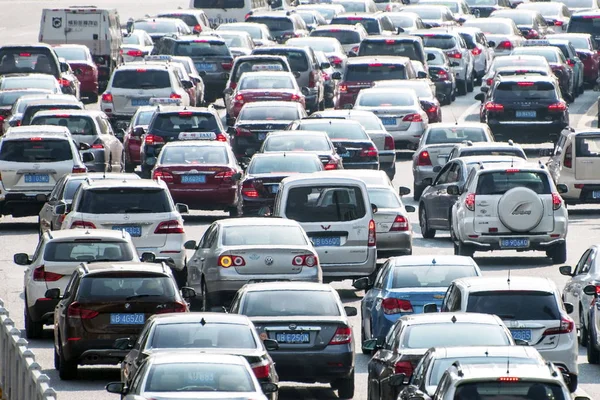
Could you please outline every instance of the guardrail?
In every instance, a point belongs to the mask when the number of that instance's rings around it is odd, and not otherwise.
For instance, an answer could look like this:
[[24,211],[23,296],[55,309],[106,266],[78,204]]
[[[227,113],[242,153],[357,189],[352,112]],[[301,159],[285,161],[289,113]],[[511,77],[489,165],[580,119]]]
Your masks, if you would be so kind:
[[4,303],[0,298],[0,399],[5,400],[57,400],[57,393],[50,385],[50,378],[41,372],[42,368],[35,360],[35,354],[27,347],[28,341],[21,337],[21,331],[15,327],[14,323],[9,316],[9,311],[4,307]]

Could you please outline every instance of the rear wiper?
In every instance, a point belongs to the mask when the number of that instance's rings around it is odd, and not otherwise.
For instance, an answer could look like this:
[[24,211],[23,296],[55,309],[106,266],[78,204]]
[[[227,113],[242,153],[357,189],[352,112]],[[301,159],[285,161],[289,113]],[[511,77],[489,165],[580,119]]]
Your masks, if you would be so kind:
[[127,261],[125,260],[119,260],[104,258],[100,258],[102,259],[94,259],[87,261],[87,263],[100,262],[114,262]]
[[125,300],[129,300],[141,298],[148,297],[162,297],[162,295],[156,294],[139,294],[137,295],[133,295],[128,297],[127,296]]
[[125,210],[124,209],[124,213],[140,213],[151,212],[151,210],[143,208],[136,207],[132,207]]

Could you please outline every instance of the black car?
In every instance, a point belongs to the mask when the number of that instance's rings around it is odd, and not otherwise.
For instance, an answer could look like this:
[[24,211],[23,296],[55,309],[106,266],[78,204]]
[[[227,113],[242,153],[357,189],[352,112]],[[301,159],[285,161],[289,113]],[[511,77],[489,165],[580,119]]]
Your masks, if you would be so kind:
[[330,24],[343,25],[353,25],[360,23],[365,29],[369,35],[391,35],[396,34],[398,30],[390,19],[383,13],[379,13],[375,14],[371,13],[349,13],[351,12],[338,15],[334,18],[332,20]]
[[436,88],[436,96],[441,105],[449,105],[456,99],[456,80],[451,68],[450,61],[442,49],[427,47],[429,48],[424,48],[428,58],[428,71],[430,78],[434,83]]
[[420,62],[427,68],[428,60],[433,58],[427,55],[424,49],[423,41],[419,36],[405,35],[398,35],[396,36],[370,36],[362,40],[358,52],[358,56],[401,56],[406,57],[412,60]]
[[497,79],[488,93],[478,93],[475,98],[481,101],[480,116],[481,121],[489,125],[494,134],[500,134],[506,140],[511,139],[523,143],[544,143],[556,139],[563,129],[569,125],[569,114],[568,105],[562,98],[555,78],[540,76],[508,76]]
[[301,16],[294,11],[262,11],[256,12],[250,11],[245,20],[245,22],[259,23],[266,25],[269,29],[274,40],[275,40],[279,43],[285,43],[286,40],[293,37],[300,37],[307,36],[309,32],[308,28]]
[[600,10],[590,10],[588,11],[582,11],[574,13],[571,16],[567,29],[567,33],[586,33],[590,34],[596,43],[596,46],[600,46],[600,24],[595,21],[600,20]]
[[467,3],[469,7],[471,14],[479,18],[489,17],[491,13],[497,10],[509,9],[512,8],[510,0],[488,0],[484,2],[477,0],[468,0]]

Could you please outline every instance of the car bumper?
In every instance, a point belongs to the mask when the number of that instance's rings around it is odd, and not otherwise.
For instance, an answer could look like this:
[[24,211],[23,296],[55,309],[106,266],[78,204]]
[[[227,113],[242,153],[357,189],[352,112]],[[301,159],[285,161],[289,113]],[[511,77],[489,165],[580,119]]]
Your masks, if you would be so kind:
[[16,217],[34,216],[39,214],[45,202],[41,202],[36,199],[36,196],[43,194],[47,196],[51,193],[49,192],[45,193],[40,191],[32,192],[25,192],[11,193],[2,191],[0,194],[0,215],[12,215]]
[[98,81],[96,80],[82,80],[81,83],[80,92],[87,95],[92,94],[98,94]]
[[[600,182],[591,183],[573,182],[559,182],[556,182],[566,184],[569,190],[561,195],[566,204],[570,205],[581,204],[600,204]],[[584,186],[580,188],[576,188],[575,184]]]
[[406,254],[410,254],[412,247],[412,231],[407,231],[405,232],[387,232],[383,233],[377,232],[376,236],[377,244],[377,251],[378,255],[388,252],[396,252]]
[[[538,235],[528,235],[524,234],[519,236],[498,234],[494,235],[481,235],[481,233],[473,232],[472,231],[459,233],[455,232],[459,237],[460,241],[465,244],[474,247],[476,251],[505,250],[500,245],[501,239],[516,238],[524,238],[529,239],[529,247],[515,249],[511,248],[506,250],[526,251],[537,250],[545,251],[555,246],[566,242],[566,233],[559,232],[566,232],[566,223],[555,222],[555,228],[563,227],[563,230],[557,229],[550,234]],[[465,220],[464,225],[469,224]],[[552,236],[557,235],[557,237]]]
[[328,383],[341,378],[348,378],[352,376],[354,369],[354,354],[353,349],[354,343],[340,345],[330,345],[326,347],[321,351],[290,351],[280,350],[269,352],[274,361],[280,381],[291,381],[312,383],[317,382]]
[[85,164],[89,172],[102,172],[106,171],[105,151],[104,149],[100,149],[96,150],[91,150],[85,151],[94,155],[94,161]]
[[378,170],[379,168],[379,162],[375,161],[373,162],[343,162],[343,165],[344,169],[365,169]]
[[433,172],[433,166],[419,166],[413,169],[413,180],[415,185],[425,187],[426,185],[422,181],[430,177],[433,181],[437,175],[437,173]]
[[174,202],[186,204],[190,209],[209,210],[223,210],[236,205],[238,198],[237,194],[238,192],[237,186],[221,188],[217,189],[213,187],[206,189],[183,189],[168,187]]
[[[115,340],[124,336],[131,336],[133,335],[113,334],[103,334],[104,339],[88,339],[84,337],[76,341],[69,341],[67,345],[63,346],[63,351],[67,360],[77,360],[80,365],[115,364],[117,364],[125,358],[129,350],[120,350],[112,348]],[[144,325],[140,325],[140,332],[143,326]]]
[[489,120],[488,125],[494,134],[502,134],[503,140],[507,140],[511,139],[521,143],[543,143],[553,141],[555,136],[559,135],[568,125],[568,121],[561,120],[549,121],[507,121]]
[[[377,252],[375,247],[369,247],[367,251],[367,257],[365,261],[360,263],[331,263],[327,264],[321,263],[321,267],[323,271],[323,277],[329,280],[342,280],[367,276],[368,276],[376,269]],[[317,247],[317,252],[320,253],[327,250],[323,248]]]
[[396,160],[396,154],[395,150],[379,150],[379,163],[381,167],[382,168],[380,169],[391,168],[391,166],[395,164]]
[[[58,300],[38,298],[33,304],[32,306],[27,305],[27,311],[31,319],[36,322],[42,322],[48,325],[53,324],[54,318],[54,310],[57,304],[58,304]],[[33,293],[28,293],[29,296]]]
[[560,368],[565,368],[567,373],[578,375],[577,351],[578,345],[576,334],[572,333],[573,334],[566,334],[560,335],[559,342],[556,348],[544,350],[545,349],[538,349],[534,346],[545,360],[552,362]]
[[420,123],[411,123],[407,130],[396,130],[392,127],[387,127],[388,131],[393,137],[396,144],[401,143],[409,143],[414,145],[418,144],[423,133],[427,126],[428,125],[422,122]]

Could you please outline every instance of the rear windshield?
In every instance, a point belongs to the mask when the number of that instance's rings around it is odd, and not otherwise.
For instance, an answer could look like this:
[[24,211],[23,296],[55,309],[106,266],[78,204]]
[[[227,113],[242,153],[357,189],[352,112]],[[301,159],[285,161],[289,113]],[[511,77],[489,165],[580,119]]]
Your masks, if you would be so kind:
[[247,107],[242,108],[239,116],[239,120],[263,120],[267,121],[272,120],[295,120],[301,118],[300,112],[297,107],[288,107],[284,106],[272,107]]
[[415,99],[413,96],[409,95],[403,93],[395,95],[386,92],[382,93],[364,93],[360,96],[357,102],[359,106],[372,107],[387,107],[406,106],[410,106],[415,105]]
[[353,64],[347,66],[346,75],[344,79],[347,81],[374,81],[381,80],[404,79],[408,79],[404,65],[400,64],[378,64],[374,63],[372,64]]
[[510,291],[498,291],[476,292],[470,294],[467,306],[467,312],[494,314],[503,319],[518,320],[559,320],[561,316],[554,294],[546,292],[536,291],[520,291],[512,290]]
[[195,42],[176,42],[174,50],[174,55],[179,56],[197,57],[210,56],[230,56],[230,52],[225,42],[193,41]]
[[[539,363],[539,360],[535,358],[527,358],[515,357],[514,355],[510,355],[510,360],[506,357],[488,356],[459,357],[445,358],[438,358],[433,361],[433,366],[431,370],[428,385],[437,386],[444,373],[454,362],[458,361],[462,366],[467,365],[488,365],[495,364],[506,365],[507,361],[511,364],[516,364],[520,365],[525,364],[534,365]],[[541,399],[550,399],[548,398],[542,397]]]
[[301,124],[298,129],[301,130],[307,130],[322,131],[326,132],[330,139],[335,140],[367,140],[368,136],[360,124],[338,124],[326,122],[318,122],[320,123]]
[[[596,18],[572,17],[568,26],[568,33],[586,33],[594,35],[600,35],[600,17]],[[580,1],[589,4],[590,7],[593,0],[569,0],[564,3],[569,7],[568,3]]]
[[389,44],[387,40],[378,40],[374,41],[363,41],[360,46],[358,55],[360,56],[383,55],[408,57],[409,59],[417,61],[423,61],[419,56],[417,49],[417,45],[414,41],[403,42],[391,40]]
[[2,142],[0,149],[0,161],[31,163],[48,162],[57,162],[73,160],[73,156],[69,141],[63,140],[32,138],[32,140],[9,140]]
[[57,109],[61,109],[68,110],[66,109],[78,110],[83,108],[77,103],[61,104],[59,103],[57,104],[30,105],[25,108],[24,113],[22,120],[22,125],[29,125],[33,117],[37,112],[47,110]]
[[30,91],[24,92],[17,90],[12,90],[8,91],[4,91],[0,92],[0,106],[10,106],[14,104],[19,98],[24,95],[38,94],[45,94],[50,92],[45,90],[41,90],[38,92],[34,91]]
[[126,89],[136,89],[140,90],[147,89],[154,89],[171,88],[171,83],[168,71],[164,70],[122,70],[120,71],[116,71],[113,76],[112,87]]
[[435,47],[443,50],[455,48],[456,44],[456,38],[452,36],[446,36],[425,34],[421,36],[425,47]]
[[402,206],[396,195],[389,190],[383,190],[369,189],[368,192],[371,203],[376,205],[379,209],[388,208],[398,208]]
[[152,121],[152,129],[158,133],[156,134],[166,133],[170,134],[182,132],[212,132],[217,133],[221,131],[217,121],[213,114],[209,113],[195,113],[190,115],[184,112],[175,114],[167,113],[159,113]]
[[493,100],[501,103],[504,101],[526,101],[549,100],[554,100],[558,101],[559,97],[558,93],[554,85],[549,82],[501,82],[493,92]]
[[476,194],[487,195],[502,195],[509,190],[518,187],[526,187],[538,194],[550,194],[551,190],[547,176],[543,173],[531,171],[516,171],[509,170],[507,171],[495,171],[483,173],[479,178],[477,187]]
[[254,157],[248,167],[248,174],[282,174],[284,175],[296,173],[310,173],[322,170],[322,164],[318,158],[310,157],[302,157],[284,156]]
[[298,132],[298,135],[284,135],[271,137],[267,137],[263,149],[264,152],[274,152],[299,150],[319,152],[325,152],[332,151],[328,141],[326,137],[310,136],[305,136]]
[[346,13],[347,12],[363,12],[367,11],[366,9],[366,5],[364,1],[341,1],[337,0],[339,1],[334,1],[333,4],[341,4],[344,8]]
[[0,74],[19,73],[40,73],[49,74],[58,77],[60,73],[59,67],[54,57],[49,54],[50,50],[45,49],[25,48],[15,48],[5,47],[0,49]]
[[477,276],[476,270],[473,266],[451,265],[448,266],[436,264],[435,265],[426,267],[422,266],[411,267],[401,266],[394,268],[392,274],[392,281],[391,288],[429,287],[447,287],[451,284],[453,280],[465,277]]
[[293,290],[274,290],[266,291],[253,291],[249,292],[244,296],[243,309],[242,314],[252,317],[264,316],[269,317],[304,316],[340,316],[340,311],[334,294],[329,291]]
[[364,27],[368,34],[377,34],[381,33],[379,24],[378,20],[370,18],[354,17],[337,17],[332,19],[331,24],[351,25],[355,25],[359,23]]
[[548,76],[548,75],[546,71],[538,70],[501,70],[503,71],[498,71],[495,73],[499,76],[506,76],[525,75],[533,75],[544,76]]
[[255,76],[249,75],[245,75],[240,79],[240,83],[239,90],[264,89],[294,89],[293,77],[289,76],[265,75]]
[[294,26],[292,20],[288,18],[278,18],[268,17],[254,16],[250,16],[245,22],[260,23],[265,24],[271,32],[284,31],[290,31],[294,30]]
[[365,130],[386,130],[382,125],[381,120],[373,113],[370,112],[366,114],[355,114],[350,116],[349,119],[358,122],[362,125]]
[[257,52],[257,54],[262,54],[277,55],[286,57],[292,71],[298,71],[300,72],[308,70],[309,64],[307,57],[305,52],[301,51],[291,50],[287,50],[269,49],[264,52]]
[[221,9],[226,10],[224,9],[244,8],[245,4],[244,0],[194,0],[193,3],[194,4],[193,8],[200,9]]
[[512,156],[521,158],[526,159],[526,156],[522,150],[518,149],[497,149],[489,148],[491,149],[483,148],[477,149],[462,149],[460,152],[460,157],[477,156],[488,156],[486,155],[495,156]]
[[84,61],[88,60],[87,53],[84,48],[62,47],[59,46],[54,48],[55,53],[57,54],[59,58],[63,58],[67,61]]
[[14,77],[6,78],[2,79],[1,84],[0,90],[19,89],[44,89],[53,90],[57,88],[57,83],[56,79],[52,76],[47,76],[47,79],[39,77],[30,78],[28,77]]
[[559,58],[554,46],[548,46],[545,48],[533,49],[529,47],[516,48],[513,52],[514,55],[538,55],[544,57],[550,63],[554,63],[559,62]]
[[172,212],[172,203],[167,191],[162,189],[111,188],[101,189],[85,190],[83,193],[79,202],[77,211],[85,213],[98,214],[121,214],[144,213],[163,213]]
[[144,41],[142,35],[138,35],[132,34],[127,36],[123,36],[123,44],[125,44],[144,45]]
[[101,301],[111,299],[126,299],[131,297],[147,295],[143,297],[152,296],[157,296],[171,298],[175,297],[175,286],[172,278],[165,276],[146,276],[131,272],[130,274],[120,274],[117,276],[89,276],[82,278],[78,292],[78,300],[93,301]]
[[[468,21],[462,26],[469,27],[474,27],[479,28],[486,34],[508,35],[514,33],[514,30],[511,24],[506,23],[496,22],[489,22],[482,19],[481,21]],[[496,1],[492,0],[491,2],[493,6]]]
[[150,122],[152,118],[155,113],[155,110],[151,110],[149,111],[142,111],[137,113],[136,115],[136,119],[134,123],[134,126],[145,125],[149,125]]
[[44,260],[54,262],[82,262],[105,261],[131,261],[133,257],[130,247],[126,242],[117,242],[97,241],[93,240],[77,240],[74,242],[51,242],[46,245],[44,253]]
[[135,21],[135,29],[145,31],[149,34],[155,34],[166,33],[177,32],[177,26],[175,21]]
[[432,128],[430,129],[426,139],[426,144],[460,143],[466,140],[473,142],[484,142],[488,141],[484,130],[480,128],[456,128]]
[[494,59],[493,64],[493,68],[496,69],[503,67],[511,67],[521,65],[525,68],[531,66],[548,67],[548,63],[542,59],[537,57],[528,57],[520,59],[515,58],[510,56],[508,57],[498,57]]
[[225,42],[228,47],[246,47],[250,44],[240,35],[236,34],[232,34],[220,33],[219,35]]
[[224,227],[222,235],[222,244],[225,246],[276,246],[281,245],[300,246],[304,246],[308,244],[301,227],[295,226],[269,226],[267,230],[264,226],[247,226],[236,226]]
[[600,137],[590,137],[580,136],[576,138],[576,157],[593,157],[595,158],[600,157]]
[[191,15],[174,13],[172,14],[162,14],[158,15],[159,17],[166,18],[173,18],[182,20],[184,23],[190,27],[194,27],[198,23],[197,18]]
[[163,149],[160,154],[160,165],[188,165],[192,164],[200,166],[204,164],[217,165],[227,165],[229,162],[227,151],[224,147],[218,146],[169,146]]
[[286,217],[300,222],[343,221],[351,221],[363,218],[366,214],[366,208],[360,187],[350,186],[337,186],[315,185],[312,187],[296,187],[289,190],[285,212]]
[[498,13],[494,13],[493,17],[506,18],[513,20],[516,25],[533,25],[533,15],[528,12],[520,12],[514,12],[504,13],[502,12]]
[[80,116],[34,116],[31,125],[50,125],[67,127],[72,135],[96,135],[95,125],[90,117]]
[[236,68],[235,77],[232,81],[237,82],[243,73],[247,72],[270,71],[290,71],[287,67],[284,62],[276,60],[263,61],[249,60],[240,62]]
[[513,382],[509,383],[493,381],[494,382],[478,382],[461,384],[457,389],[454,398],[455,400],[464,399],[486,399],[490,398],[507,399],[542,399],[565,400],[564,392],[560,385],[543,382]]
[[[401,348],[420,348],[427,349],[431,347],[437,347],[488,346],[498,346],[511,345],[510,340],[503,328],[499,325],[471,323],[438,323],[434,324],[420,324],[407,327],[401,344]],[[445,332],[441,336],[440,332]]]
[[574,8],[593,8],[594,2],[594,0],[562,0],[561,3],[564,3],[569,9]]
[[590,43],[589,39],[584,37],[568,37],[568,39],[575,48],[579,50],[579,49],[590,50],[592,49]]
[[[255,392],[255,386],[246,368],[242,365],[237,365],[222,363],[197,362],[173,362],[152,365],[147,378],[144,392],[165,392],[180,393],[193,391],[210,392]],[[154,397],[164,398],[161,394]]]
[[402,11],[413,12],[419,15],[422,19],[427,20],[438,20],[442,18],[442,8],[434,8],[436,7],[428,8],[418,8],[408,7]]
[[263,39],[263,32],[260,26],[252,26],[252,24],[248,24],[239,26],[228,24],[221,24],[217,29],[217,31],[235,31],[246,32],[250,35],[252,39]]
[[356,31],[333,29],[326,30],[319,30],[311,32],[310,37],[330,37],[335,38],[343,45],[355,44],[360,42],[360,34]]
[[213,323],[209,322],[202,324],[197,322],[191,323],[187,322],[185,323],[177,323],[167,324],[161,323],[157,324],[150,341],[146,346],[149,348],[159,349],[184,348],[238,348],[255,349],[257,346],[250,326],[244,324],[222,323]]

